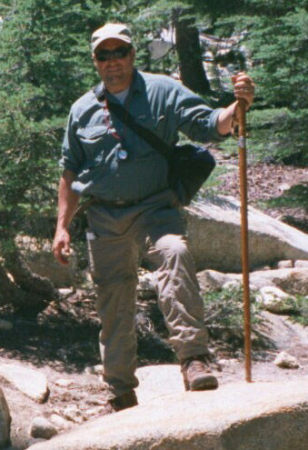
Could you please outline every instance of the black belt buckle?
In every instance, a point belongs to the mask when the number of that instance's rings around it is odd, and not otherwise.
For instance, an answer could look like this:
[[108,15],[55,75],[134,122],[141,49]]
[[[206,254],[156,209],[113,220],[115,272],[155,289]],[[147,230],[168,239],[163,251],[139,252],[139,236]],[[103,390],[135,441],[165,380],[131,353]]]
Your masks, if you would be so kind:
[[111,204],[114,203],[115,206],[124,207],[124,206],[128,206],[132,203],[130,202],[126,202],[125,200],[117,199],[119,200],[115,200],[114,202],[111,202]]
[[103,206],[109,208],[122,208],[134,206],[140,203],[142,201],[140,200],[128,201],[123,199],[119,199],[111,201],[102,199],[98,197],[93,196],[92,199],[91,204],[94,204]]

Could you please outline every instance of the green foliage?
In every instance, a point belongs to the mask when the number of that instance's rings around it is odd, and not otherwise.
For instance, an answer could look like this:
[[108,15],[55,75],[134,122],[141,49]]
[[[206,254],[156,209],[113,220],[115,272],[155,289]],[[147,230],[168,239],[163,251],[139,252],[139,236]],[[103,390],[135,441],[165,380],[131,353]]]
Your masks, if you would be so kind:
[[[205,323],[212,337],[216,339],[223,339],[228,343],[236,346],[242,343],[244,337],[243,308],[243,292],[242,287],[232,287],[206,293],[203,297],[204,301],[205,315]],[[258,306],[254,301],[255,297],[255,293],[251,293],[251,322],[253,326],[260,322],[260,318],[258,314]]]
[[275,208],[284,207],[303,207],[308,214],[308,183],[301,185],[295,185],[283,193],[280,197],[268,200],[266,203],[267,207]]
[[[92,65],[87,44],[89,37],[90,31],[86,24],[86,16],[80,3],[66,0],[58,4],[50,0],[29,0],[20,3],[18,10],[13,12],[9,20],[5,21],[1,36],[1,89],[8,91],[18,89],[19,96],[23,95],[25,102],[23,110],[24,114],[37,120],[56,114],[63,114],[64,110],[76,97],[74,96],[81,94],[89,81],[88,76]],[[83,65],[79,64],[83,59]]]
[[306,296],[300,295],[296,295],[294,300],[293,298],[294,310],[295,311],[291,313],[290,317],[292,321],[299,323],[304,326],[308,326],[308,297]]
[[1,147],[0,176],[0,208],[8,214],[6,220],[13,221],[16,226],[9,229],[14,233],[23,228],[26,222],[25,218],[35,214],[39,210],[55,214],[56,192],[58,174],[57,161],[60,155],[60,145],[68,111],[72,102],[97,80],[92,67],[88,43],[94,14],[98,13],[97,7],[90,12],[87,2],[67,0],[57,4],[51,0],[26,0],[19,3],[18,8],[12,3],[6,7],[0,43],[0,125]]
[[308,131],[304,124],[308,121],[308,109],[301,109],[294,111],[288,108],[277,108],[275,109],[265,109],[252,111],[248,116],[250,129],[249,138],[249,147],[254,156],[255,160],[266,160],[271,162],[275,161],[301,165],[308,165],[307,141],[308,137]]
[[251,73],[257,84],[257,106],[269,108],[287,106],[294,111],[300,108],[307,108],[308,96],[308,90],[306,81],[308,72],[307,64],[308,48],[307,44],[308,36],[308,14],[306,9],[298,7],[305,2],[296,1],[290,6],[288,2],[271,3],[259,1],[250,3],[260,6],[255,11],[248,8],[250,2],[246,1],[246,12],[244,7],[234,15],[222,16],[215,22],[214,32],[224,37],[245,32],[241,44],[246,46],[250,51],[253,64]]
[[[307,166],[308,162],[308,154],[307,147],[308,131],[304,124],[308,121],[308,109],[292,111],[288,108],[273,108],[271,109],[252,109],[247,116],[248,129],[247,150],[248,161],[253,163],[260,162],[292,164],[299,166]],[[237,139],[229,139],[221,144],[225,152],[232,154],[236,154],[238,150],[238,146]]]
[[[249,145],[254,155],[255,160],[263,160],[276,161],[304,165],[308,164],[307,137],[307,115],[308,93],[307,79],[308,75],[308,25],[307,0],[298,0],[291,2],[284,0],[247,0],[238,2],[237,8],[233,14],[220,12],[213,24],[213,33],[223,37],[242,34],[242,38],[239,44],[249,50],[252,65],[250,72],[256,83],[256,100],[254,108],[248,116],[250,131]],[[230,148],[235,147],[231,141],[225,144]]]
[[259,14],[267,15],[272,18],[278,17],[291,11],[294,11],[297,7],[301,7],[305,8],[308,4],[307,0],[298,0],[291,2],[288,0],[245,0],[241,2],[243,5],[243,9],[247,12],[255,15],[256,14],[261,15]]
[[258,91],[258,96],[264,105],[279,107],[287,104],[291,110],[295,111],[299,109],[307,108],[308,104],[308,88],[306,83],[308,72],[307,60],[308,54],[308,13],[303,9],[298,9],[294,12],[290,12],[284,16],[277,18],[274,22],[268,17],[262,17],[255,23],[254,28],[250,34],[247,42],[253,54],[255,68],[252,72],[255,76],[257,82],[259,86]]

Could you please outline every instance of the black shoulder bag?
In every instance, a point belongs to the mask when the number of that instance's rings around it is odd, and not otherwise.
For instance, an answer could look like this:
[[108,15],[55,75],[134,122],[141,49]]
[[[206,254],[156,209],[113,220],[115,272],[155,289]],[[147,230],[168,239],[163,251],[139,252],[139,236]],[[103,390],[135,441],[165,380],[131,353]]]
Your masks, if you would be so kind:
[[169,171],[168,178],[170,188],[174,190],[181,205],[188,205],[194,196],[209,176],[215,166],[215,160],[207,148],[191,144],[181,145],[176,145],[171,147],[155,134],[149,130],[136,123],[132,115],[119,104],[109,102],[108,107],[121,121],[127,125],[167,159],[169,166]]

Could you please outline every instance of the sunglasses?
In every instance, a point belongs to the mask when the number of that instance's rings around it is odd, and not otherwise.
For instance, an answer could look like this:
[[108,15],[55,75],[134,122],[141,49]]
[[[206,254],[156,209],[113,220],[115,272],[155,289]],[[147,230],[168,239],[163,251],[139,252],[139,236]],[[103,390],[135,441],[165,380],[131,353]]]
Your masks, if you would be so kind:
[[122,59],[126,57],[130,52],[132,48],[132,46],[121,46],[113,50],[105,50],[103,49],[98,51],[95,55],[96,60],[103,62],[110,60],[117,59]]

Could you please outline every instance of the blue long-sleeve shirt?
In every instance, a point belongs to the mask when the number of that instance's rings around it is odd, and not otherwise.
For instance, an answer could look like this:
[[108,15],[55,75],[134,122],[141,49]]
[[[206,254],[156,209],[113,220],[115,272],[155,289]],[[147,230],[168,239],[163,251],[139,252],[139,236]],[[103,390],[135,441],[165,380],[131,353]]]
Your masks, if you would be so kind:
[[[80,194],[90,194],[109,201],[134,201],[147,197],[168,187],[168,169],[166,159],[113,114],[107,108],[107,102],[118,102],[118,100],[107,91],[102,83],[97,96],[92,89],[75,102],[71,109],[62,148],[60,166],[73,172],[77,175],[71,189]],[[189,138],[203,143],[219,141],[225,137],[218,135],[216,124],[221,109],[213,110],[206,105],[204,100],[176,81],[166,76],[140,72],[136,70],[125,105],[126,109],[134,116],[135,121],[155,133],[170,146],[178,141],[178,132],[182,132]],[[126,150],[127,159],[119,159],[119,150]]]

